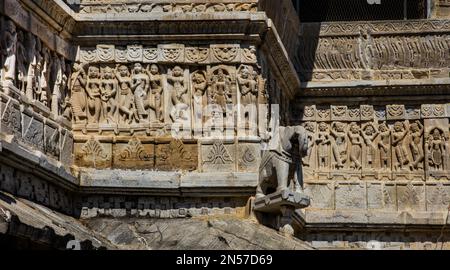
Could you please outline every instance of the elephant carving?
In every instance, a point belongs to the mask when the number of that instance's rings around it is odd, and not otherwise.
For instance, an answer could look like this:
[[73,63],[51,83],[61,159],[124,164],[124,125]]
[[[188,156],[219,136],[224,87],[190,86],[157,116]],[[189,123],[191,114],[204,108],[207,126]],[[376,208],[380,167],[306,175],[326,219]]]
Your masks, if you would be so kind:
[[300,167],[301,165],[301,157],[305,155],[308,147],[308,137],[303,126],[290,126],[288,127],[279,127],[277,134],[273,138],[274,147],[269,150],[264,150],[262,154],[262,158],[259,171],[259,181],[256,194],[257,199],[274,192],[289,189],[295,192],[301,193],[302,189],[301,183],[302,179]]

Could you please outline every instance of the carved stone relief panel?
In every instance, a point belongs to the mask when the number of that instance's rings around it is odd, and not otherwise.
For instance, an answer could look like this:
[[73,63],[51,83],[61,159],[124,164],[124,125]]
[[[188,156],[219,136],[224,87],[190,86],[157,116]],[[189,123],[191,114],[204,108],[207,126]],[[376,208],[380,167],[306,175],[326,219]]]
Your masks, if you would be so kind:
[[427,211],[446,211],[448,210],[448,206],[450,203],[450,184],[446,183],[438,182],[440,183],[428,184],[426,186],[426,194],[427,202],[426,200],[427,207]]
[[155,149],[155,168],[158,170],[180,170],[193,171],[197,169],[198,163],[198,147],[196,141],[184,141],[173,139],[172,140],[166,141],[156,142]]
[[237,157],[238,167],[238,172],[259,172],[259,167],[261,160],[261,147],[259,143],[251,143],[239,142],[236,153]]
[[427,176],[427,180],[450,180],[449,140],[449,121],[447,117],[442,119],[425,119],[425,133],[424,137],[425,143],[425,164]]
[[392,144],[393,177],[393,179],[402,180],[424,180],[424,157],[423,134],[424,128],[421,120],[416,120],[412,122],[407,120],[403,121],[396,121],[391,124]]
[[[427,113],[435,108],[445,108],[447,104],[437,104],[426,106],[418,104],[370,105],[351,106],[347,105],[316,105],[304,104],[294,108],[304,115],[297,119],[305,127],[310,143],[307,153],[303,157],[303,176],[306,181],[319,180],[393,180],[397,181],[406,180],[448,180],[447,171],[449,160],[446,150],[448,146],[448,118],[443,118],[441,113]],[[424,115],[424,107],[431,108],[426,110]]]
[[336,209],[366,209],[366,192],[365,183],[344,183],[340,182],[335,188],[336,192],[335,198],[336,202]]
[[[448,78],[449,48],[448,41],[448,24],[441,22],[418,23],[413,26],[396,25],[391,22],[375,22],[365,23],[351,22],[344,26],[340,23],[328,23],[320,26],[319,39],[311,38],[309,33],[300,37],[300,76],[303,81],[331,82],[336,81],[363,80],[405,80],[441,78]],[[424,34],[425,29],[433,29],[433,34]],[[309,26],[305,25],[303,33],[308,33]]]
[[236,163],[236,154],[235,145],[233,141],[229,142],[222,140],[215,140],[209,141],[200,142],[201,154],[201,166],[202,172],[226,172],[235,171]]
[[1,95],[0,98],[0,107],[1,123],[0,128],[1,132],[8,134],[13,135],[18,139],[22,138],[22,132],[21,115],[19,105],[19,103],[11,98]]
[[97,137],[91,136],[88,140],[83,143],[75,142],[74,147],[74,156],[75,164],[81,167],[87,167],[99,169],[107,168],[111,168],[112,162],[112,145],[107,143],[101,143]]
[[327,183],[321,182],[317,183],[307,182],[304,189],[306,193],[311,199],[311,208],[330,209],[334,209],[334,190],[333,183]]
[[123,0],[109,1],[101,1],[83,0],[80,4],[80,13],[199,13],[232,12],[256,12],[258,9],[258,4],[256,0],[232,1],[224,1],[220,0],[208,1],[198,1],[191,3],[187,3],[184,1],[152,1],[146,0],[142,1],[138,4]]
[[154,157],[155,159],[154,149],[155,147],[153,142],[148,140],[148,139],[143,142],[143,138],[138,138],[137,136],[133,136],[130,140],[128,137],[121,139],[117,138],[116,142],[113,146],[113,168],[127,169],[144,170],[148,170],[154,168]]
[[55,158],[55,159],[59,159],[61,148],[61,136],[59,128],[56,123],[53,123],[48,120],[45,122],[44,129],[44,149],[46,154],[51,156]]
[[425,211],[425,185],[422,183],[417,183],[410,182],[406,183],[397,183],[397,189],[398,211],[406,211],[410,210],[419,211]]
[[22,112],[23,122],[23,138],[24,142],[43,152],[44,152],[44,126],[43,121],[44,121],[43,117],[32,113]]
[[398,208],[397,192],[397,188],[395,183],[391,183],[385,182],[383,184],[383,191],[382,189],[383,195],[383,208],[386,210],[396,211]]

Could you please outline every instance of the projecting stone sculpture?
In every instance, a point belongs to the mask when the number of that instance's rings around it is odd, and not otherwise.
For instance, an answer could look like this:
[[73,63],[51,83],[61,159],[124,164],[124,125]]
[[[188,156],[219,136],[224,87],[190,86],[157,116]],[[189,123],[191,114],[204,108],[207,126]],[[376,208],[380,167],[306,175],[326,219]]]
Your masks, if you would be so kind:
[[[290,188],[292,191],[300,193],[302,190],[300,180],[296,173],[300,164],[300,159],[295,156],[296,152],[293,144],[291,140],[296,136],[298,139],[298,155],[302,156],[306,155],[308,143],[308,138],[304,127],[300,126],[293,127],[280,127],[279,132],[278,145],[277,149],[265,151],[262,156],[262,161],[260,167],[260,177],[256,197],[259,198],[263,197],[271,191],[279,191]],[[276,174],[272,174],[274,170]]]
[[[255,211],[262,212],[266,219],[275,219],[277,228],[282,232],[289,235],[294,235],[294,230],[291,224],[295,210],[301,208],[307,207],[310,203],[309,198],[303,194],[302,189],[301,177],[298,176],[301,163],[302,157],[306,156],[309,144],[308,139],[308,134],[303,126],[293,126],[291,127],[279,127],[278,133],[274,138],[277,147],[273,150],[268,150],[263,153],[260,165],[260,177],[255,200]],[[298,153],[294,147],[298,142]],[[294,138],[297,138],[297,143],[293,143]]]

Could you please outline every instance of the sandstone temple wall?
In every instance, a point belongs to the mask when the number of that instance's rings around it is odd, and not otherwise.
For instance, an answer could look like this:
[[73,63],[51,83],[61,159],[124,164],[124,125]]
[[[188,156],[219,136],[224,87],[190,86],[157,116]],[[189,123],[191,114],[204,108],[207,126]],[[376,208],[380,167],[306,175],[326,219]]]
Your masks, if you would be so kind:
[[[4,0],[0,5],[0,61],[1,73],[0,96],[0,189],[78,218],[111,217],[182,218],[200,215],[232,215],[249,218],[262,169],[267,163],[262,154],[279,140],[279,126],[293,126],[297,130],[304,128],[308,143],[306,152],[301,158],[301,190],[311,198],[311,206],[292,215],[296,228],[296,235],[318,247],[346,247],[364,245],[375,237],[390,246],[403,241],[422,247],[437,247],[435,236],[445,229],[450,201],[450,77],[450,24],[446,17],[446,1],[438,1],[437,14],[428,20],[324,23],[300,23],[289,1],[249,0],[139,0],[83,0],[78,4],[60,0]],[[409,238],[402,233],[403,228],[412,234]],[[388,232],[375,235],[380,229]]]

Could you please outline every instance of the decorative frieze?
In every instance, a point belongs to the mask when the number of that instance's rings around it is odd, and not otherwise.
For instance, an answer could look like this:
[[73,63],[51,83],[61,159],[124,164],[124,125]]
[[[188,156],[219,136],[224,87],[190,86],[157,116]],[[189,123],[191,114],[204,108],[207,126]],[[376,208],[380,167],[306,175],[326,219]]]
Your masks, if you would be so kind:
[[189,45],[179,44],[163,44],[152,47],[137,45],[129,45],[125,47],[110,45],[104,45],[100,44],[93,48],[84,47],[79,49],[77,59],[82,63],[132,63],[136,62],[151,63],[163,63],[192,64],[237,63],[244,63],[253,64],[257,63],[257,51],[255,46],[242,46],[239,44],[212,44],[199,47],[194,47]]
[[[300,46],[301,50],[299,63],[301,79],[305,81],[327,82],[357,80],[382,80],[386,81],[424,79],[448,79],[448,68],[450,59],[448,39],[448,31],[450,27],[447,21],[422,21],[411,23],[390,22],[356,23],[326,23],[321,25],[318,40],[310,35],[317,35],[317,30],[313,30],[312,25],[307,24],[302,26],[303,31]],[[430,35],[423,34],[431,31]]]
[[186,2],[186,1],[173,0],[169,1],[167,0],[148,1],[150,0],[138,1],[110,0],[103,1],[93,0],[82,0],[80,4],[80,13],[151,13],[194,13],[237,12],[257,12],[258,0],[246,0],[242,1],[228,0],[219,0],[207,1],[203,0]]
[[[449,160],[448,155],[448,135],[449,125],[446,110],[447,104],[404,104],[370,105],[317,105],[305,104],[296,108],[293,113],[302,112],[303,116],[301,121],[306,130],[310,143],[309,148],[303,159],[303,171],[306,181],[313,180],[353,180],[408,181],[415,180],[420,181],[449,180],[448,173]],[[320,117],[321,114],[328,117]]]

